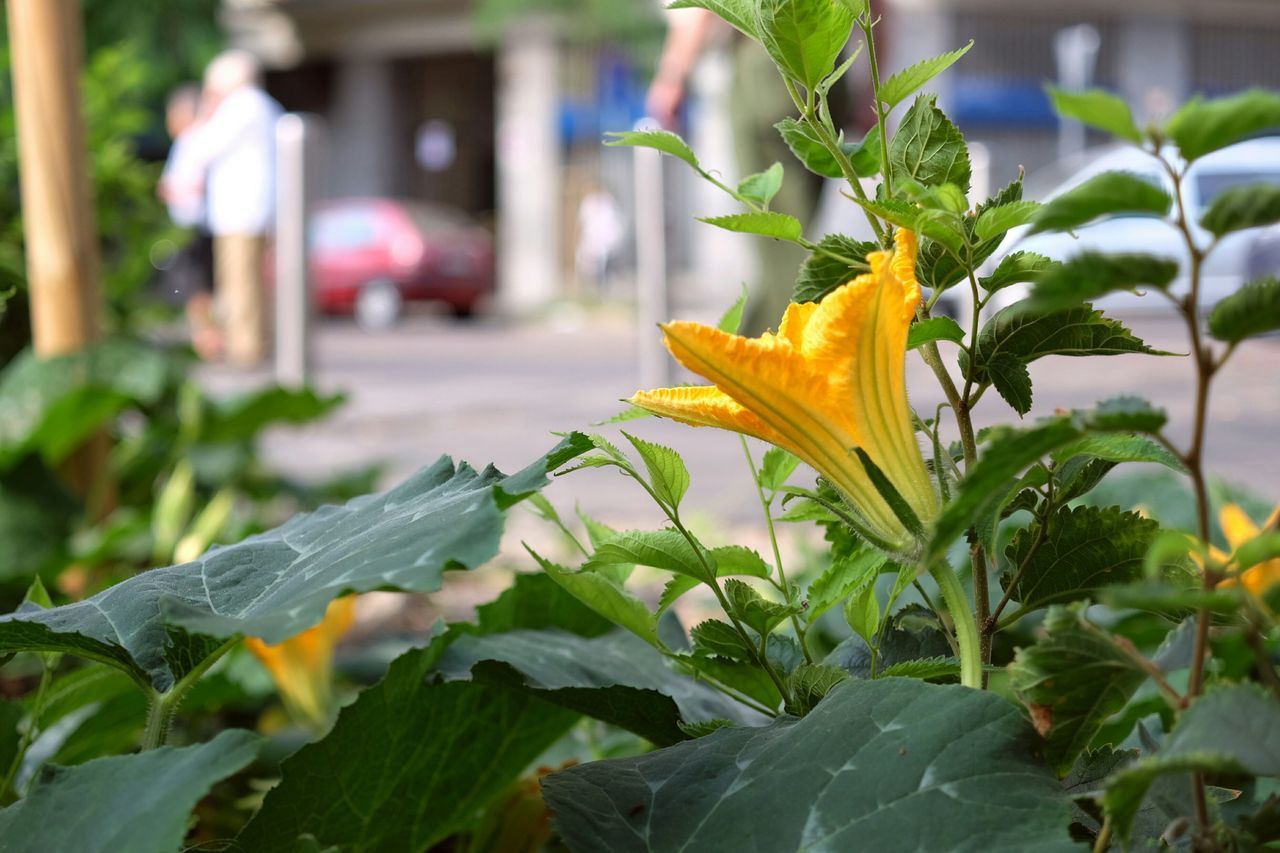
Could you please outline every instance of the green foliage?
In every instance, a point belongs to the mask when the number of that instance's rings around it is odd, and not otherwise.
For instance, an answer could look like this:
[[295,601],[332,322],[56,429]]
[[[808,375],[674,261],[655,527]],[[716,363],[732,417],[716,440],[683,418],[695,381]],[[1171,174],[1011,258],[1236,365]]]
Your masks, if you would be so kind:
[[807,593],[808,603],[805,613],[808,621],[813,622],[833,607],[845,600],[856,590],[865,586],[874,586],[874,582],[885,566],[886,558],[871,548],[863,546],[851,554],[834,557],[831,563],[810,585]]
[[1042,311],[1066,307],[1088,301],[1116,291],[1133,291],[1145,285],[1162,290],[1172,283],[1178,272],[1178,264],[1170,259],[1139,253],[1103,254],[1091,252],[1084,252],[1049,270],[1038,279],[1032,290],[1030,303]]
[[965,339],[966,333],[955,320],[948,317],[932,317],[915,322],[909,329],[907,348],[913,349],[928,343],[942,340],[959,343]]
[[[542,785],[560,833],[571,849],[586,851],[729,849],[958,849],[981,837],[984,851],[1067,850],[1068,801],[1053,778],[1034,757],[1032,733],[1015,706],[989,693],[904,679],[876,681],[847,680],[837,684],[811,713],[800,719],[782,718],[765,727],[722,729],[710,735],[640,757],[588,763],[549,776]],[[976,799],[953,796],[962,779],[966,791],[979,792],[990,783],[1019,796]],[[810,772],[813,767],[831,768],[831,772]]]
[[1280,330],[1280,279],[1270,277],[1249,283],[1220,301],[1215,307],[1209,318],[1209,330],[1215,338],[1236,344],[1250,337]]
[[828,235],[817,244],[817,248],[801,266],[791,301],[799,303],[819,301],[836,288],[869,269],[866,259],[867,254],[878,248],[874,243],[854,240],[840,235]]
[[1090,90],[1082,92],[1073,92],[1049,86],[1048,93],[1055,109],[1061,116],[1074,119],[1123,140],[1137,144],[1142,142],[1142,136],[1135,124],[1130,108],[1124,100],[1113,94],[1102,90]]
[[707,9],[745,34],[758,41],[760,40],[755,4],[749,0],[676,0],[667,7],[671,9],[694,8]]
[[1182,156],[1188,160],[1193,160],[1259,133],[1280,127],[1280,94],[1269,90],[1253,89],[1233,95],[1207,101],[1195,99],[1181,107],[1168,121],[1166,132],[1177,146]]
[[801,223],[795,217],[777,212],[767,211],[699,218],[699,221],[733,232],[754,234],[792,242],[799,241],[803,236]]
[[1026,282],[1036,282],[1047,272],[1056,266],[1058,262],[1033,252],[1020,251],[1004,256],[990,275],[978,278],[978,282],[982,289],[989,293],[993,293],[1011,285]]
[[696,170],[702,171],[695,154],[677,134],[664,130],[611,132],[607,134],[606,145],[614,146],[651,148],[675,157],[681,160]]
[[1044,205],[1031,222],[1030,234],[1045,231],[1068,231],[1087,224],[1103,216],[1140,214],[1162,216],[1168,214],[1173,200],[1161,187],[1138,175],[1125,172],[1105,172],[1095,176]]
[[1227,188],[1213,200],[1201,219],[1201,226],[1218,237],[1240,230],[1269,225],[1280,222],[1280,187],[1272,184],[1255,184]]
[[1041,206],[1038,202],[1023,200],[988,208],[977,219],[974,229],[974,235],[980,240],[989,240],[1032,221]]
[[854,12],[841,0],[763,0],[755,5],[758,39],[781,71],[806,89],[814,89],[833,71],[836,60],[848,40],[854,21]]
[[[796,158],[811,172],[828,178],[843,178],[844,174],[839,163],[823,141],[821,134],[812,124],[791,118],[786,118],[774,125]],[[855,173],[861,177],[870,177],[880,170],[879,128],[872,128],[859,143],[844,142],[842,134],[837,135],[836,144],[849,159]]]
[[963,57],[974,46],[971,39],[964,47],[921,61],[894,74],[883,82],[877,92],[877,98],[887,111],[893,108]]
[[1056,607],[1049,611],[1044,623],[1044,635],[1033,645],[1019,649],[1015,661],[1010,667],[1010,685],[1018,699],[1027,706],[1033,722],[1044,741],[1045,760],[1059,776],[1067,776],[1107,718],[1123,707],[1146,679],[1146,674],[1136,667],[1131,657],[1123,652],[1112,637],[1084,619],[1078,608]]
[[1121,840],[1128,841],[1134,818],[1150,786],[1160,777],[1167,774],[1194,772],[1280,776],[1280,702],[1255,685],[1239,685],[1219,689],[1197,700],[1185,711],[1156,754],[1139,760],[1111,777],[1106,785],[1102,803]]
[[243,768],[256,757],[261,739],[249,731],[232,729],[204,743],[179,748],[167,747],[143,753],[100,758],[77,767],[46,766],[24,799],[0,811],[0,829],[8,849],[15,851],[73,850],[95,853],[124,850],[177,850],[187,833],[189,812],[212,785]]
[[895,174],[928,186],[954,184],[967,194],[971,177],[971,169],[966,145],[962,134],[937,106],[935,97],[920,95],[904,117],[890,147],[889,156]]
[[670,448],[643,440],[624,432],[623,434],[638,452],[650,475],[650,484],[660,498],[673,507],[678,507],[690,484],[689,472],[678,452]]
[[737,191],[738,195],[766,207],[781,188],[784,175],[782,164],[776,162],[765,171],[746,177],[738,184]]
[[[490,468],[481,473],[445,457],[387,493],[359,498],[342,507],[294,517],[285,525],[232,546],[211,551],[197,561],[136,576],[88,600],[48,610],[27,610],[0,617],[0,651],[57,651],[80,655],[119,667],[141,683],[149,683],[162,692],[197,665],[213,649],[199,637],[257,636],[278,643],[319,621],[330,601],[346,593],[389,587],[427,591],[439,588],[446,567],[477,567],[497,553],[505,507],[548,482],[546,474],[585,450],[585,439],[576,433],[522,472],[508,477]],[[176,643],[177,631],[197,636]]]

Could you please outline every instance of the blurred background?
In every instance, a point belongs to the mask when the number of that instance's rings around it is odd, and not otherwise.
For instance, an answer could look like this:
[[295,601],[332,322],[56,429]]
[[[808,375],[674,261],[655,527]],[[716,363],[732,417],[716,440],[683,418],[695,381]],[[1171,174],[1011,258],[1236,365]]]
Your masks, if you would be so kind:
[[[790,290],[790,280],[766,281],[778,260],[753,241],[694,220],[733,211],[733,203],[669,157],[655,167],[633,149],[605,147],[603,135],[656,119],[688,140],[705,166],[733,181],[780,158],[799,196],[780,196],[777,207],[805,219],[809,236],[860,228],[852,205],[775,148],[781,83],[735,32],[710,26],[682,56],[671,40],[682,14],[639,0],[83,0],[82,94],[107,340],[165,345],[159,364],[131,351],[115,355],[126,367],[73,406],[54,394],[0,435],[0,505],[17,507],[0,526],[0,574],[19,580],[50,566],[87,568],[87,589],[104,582],[94,567],[165,560],[214,498],[230,488],[226,518],[195,543],[234,539],[301,508],[395,481],[441,454],[513,470],[542,454],[557,432],[606,421],[638,386],[685,380],[655,347],[657,318],[715,319],[747,284],[753,303]],[[1145,171],[1141,153],[1113,151],[1102,137],[1054,117],[1043,86],[1108,88],[1130,101],[1140,122],[1160,120],[1189,97],[1280,85],[1280,12],[1274,0],[1085,0],[1056,4],[1002,0],[880,0],[882,64],[891,71],[974,40],[973,50],[931,86],[971,143],[976,201],[1026,172],[1029,198],[1043,198],[1104,167]],[[252,56],[271,109],[305,116],[274,165],[278,198],[268,232],[306,236],[264,251],[260,273],[277,318],[265,333],[276,355],[246,365],[193,357],[178,273],[195,231],[173,221],[156,192],[171,144],[165,109],[176,89],[200,81],[213,58],[230,49]],[[1280,400],[1273,382],[1280,342],[1270,338],[1237,354],[1216,387],[1209,463],[1227,484],[1274,498],[1279,471],[1274,447]],[[8,37],[4,38],[0,80],[0,399],[57,385],[21,355],[31,339]],[[1137,390],[1169,408],[1175,425],[1190,412],[1190,368],[1183,359],[1126,355],[1086,374],[1069,358],[1034,364],[1037,414]],[[693,471],[692,506],[749,540],[764,536],[737,443],[722,436],[649,420],[631,425],[644,436],[682,448]],[[72,421],[112,431],[113,500],[85,516],[86,495],[33,486],[75,446],[57,431]],[[1207,160],[1187,191],[1199,206],[1235,182],[1280,181],[1280,135]],[[580,503],[616,527],[658,522],[641,495],[604,472],[587,472],[549,495],[556,504]],[[1280,234],[1245,232],[1214,279],[1216,299],[1257,274],[1280,271]],[[1184,353],[1179,325],[1152,299],[1106,305],[1156,348]],[[858,140],[872,123],[865,61],[842,82],[840,123]],[[35,492],[63,511],[36,549],[29,528]],[[1156,222],[1104,223],[1113,242],[1151,246]],[[940,401],[922,365],[908,362],[920,411]],[[549,534],[524,515],[513,523],[512,541]],[[781,257],[782,270],[794,270],[802,256]],[[134,380],[149,368],[159,377],[150,385]],[[180,511],[166,517],[167,487]],[[1079,246],[1037,248],[1059,256]]]

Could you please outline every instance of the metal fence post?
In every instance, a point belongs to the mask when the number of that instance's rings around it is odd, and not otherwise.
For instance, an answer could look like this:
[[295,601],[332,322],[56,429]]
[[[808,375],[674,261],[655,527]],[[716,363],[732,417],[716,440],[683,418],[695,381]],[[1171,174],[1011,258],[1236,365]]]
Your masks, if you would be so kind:
[[[654,149],[635,147],[634,154],[635,230],[638,334],[639,378],[643,387],[662,387],[672,383],[672,362],[662,343],[657,324],[670,320],[670,312],[666,260],[662,155]],[[636,125],[637,130],[653,129],[658,126],[650,120],[644,120]]]
[[277,167],[275,246],[275,379],[281,386],[299,388],[307,384],[311,361],[311,329],[313,309],[308,260],[308,218],[313,198],[319,152],[319,123],[314,117],[293,113],[282,116],[275,125]]

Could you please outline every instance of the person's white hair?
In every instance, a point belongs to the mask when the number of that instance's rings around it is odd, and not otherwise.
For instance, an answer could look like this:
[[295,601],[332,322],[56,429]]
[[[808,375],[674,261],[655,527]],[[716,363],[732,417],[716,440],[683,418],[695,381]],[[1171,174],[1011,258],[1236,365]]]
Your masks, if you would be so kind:
[[225,95],[242,87],[259,84],[261,75],[261,64],[254,55],[246,51],[232,49],[218,54],[207,66],[204,76],[204,86],[209,92],[219,95]]

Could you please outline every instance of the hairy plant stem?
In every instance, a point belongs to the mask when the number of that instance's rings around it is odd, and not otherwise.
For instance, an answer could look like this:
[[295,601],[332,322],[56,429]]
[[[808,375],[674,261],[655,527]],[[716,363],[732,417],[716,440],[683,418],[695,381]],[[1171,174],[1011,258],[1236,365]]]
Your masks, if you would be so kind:
[[870,0],[868,1],[864,17],[857,22],[863,32],[867,46],[870,75],[875,102],[874,106],[875,110],[881,150],[881,169],[884,180],[885,196],[892,197],[892,181],[886,123],[887,114],[884,109],[884,105],[879,96],[880,90],[880,78],[877,54],[873,30],[875,25],[873,18]]
[[149,687],[149,701],[146,722],[141,743],[141,751],[148,751],[164,745],[179,706],[191,689],[206,672],[224,655],[240,642],[238,635],[222,644],[178,681],[164,694]]
[[[1191,443],[1181,459],[1188,471],[1195,494],[1199,540],[1207,544],[1210,538],[1209,503],[1203,467],[1203,453],[1207,423],[1209,390],[1215,367],[1211,351],[1202,339],[1199,315],[1199,300],[1204,252],[1196,243],[1190,229],[1179,170],[1163,157],[1158,157],[1172,180],[1177,214],[1175,223],[1189,252],[1189,291],[1180,308],[1188,329],[1196,371],[1196,390]],[[1205,658],[1207,654],[1211,616],[1208,606],[1203,604],[1196,613],[1196,630],[1190,676],[1186,695],[1188,703],[1200,694],[1203,686]],[[1193,802],[1198,832],[1203,837],[1209,834],[1210,824],[1203,773],[1194,773],[1191,779]],[[1205,591],[1212,591],[1219,579],[1216,568],[1205,560],[1202,586]]]
[[983,689],[984,672],[978,628],[966,594],[950,565],[944,560],[938,560],[931,565],[930,572],[939,586],[945,604],[952,618],[960,659],[962,685],[976,689]]
[[[772,498],[766,498],[763,487],[760,482],[759,472],[751,455],[745,436],[739,434],[740,441],[765,518],[779,580],[775,585],[786,599],[790,600],[790,591],[786,579],[771,510]],[[791,621],[806,662],[812,664],[814,660],[807,644],[806,632],[798,615],[793,613]]]

